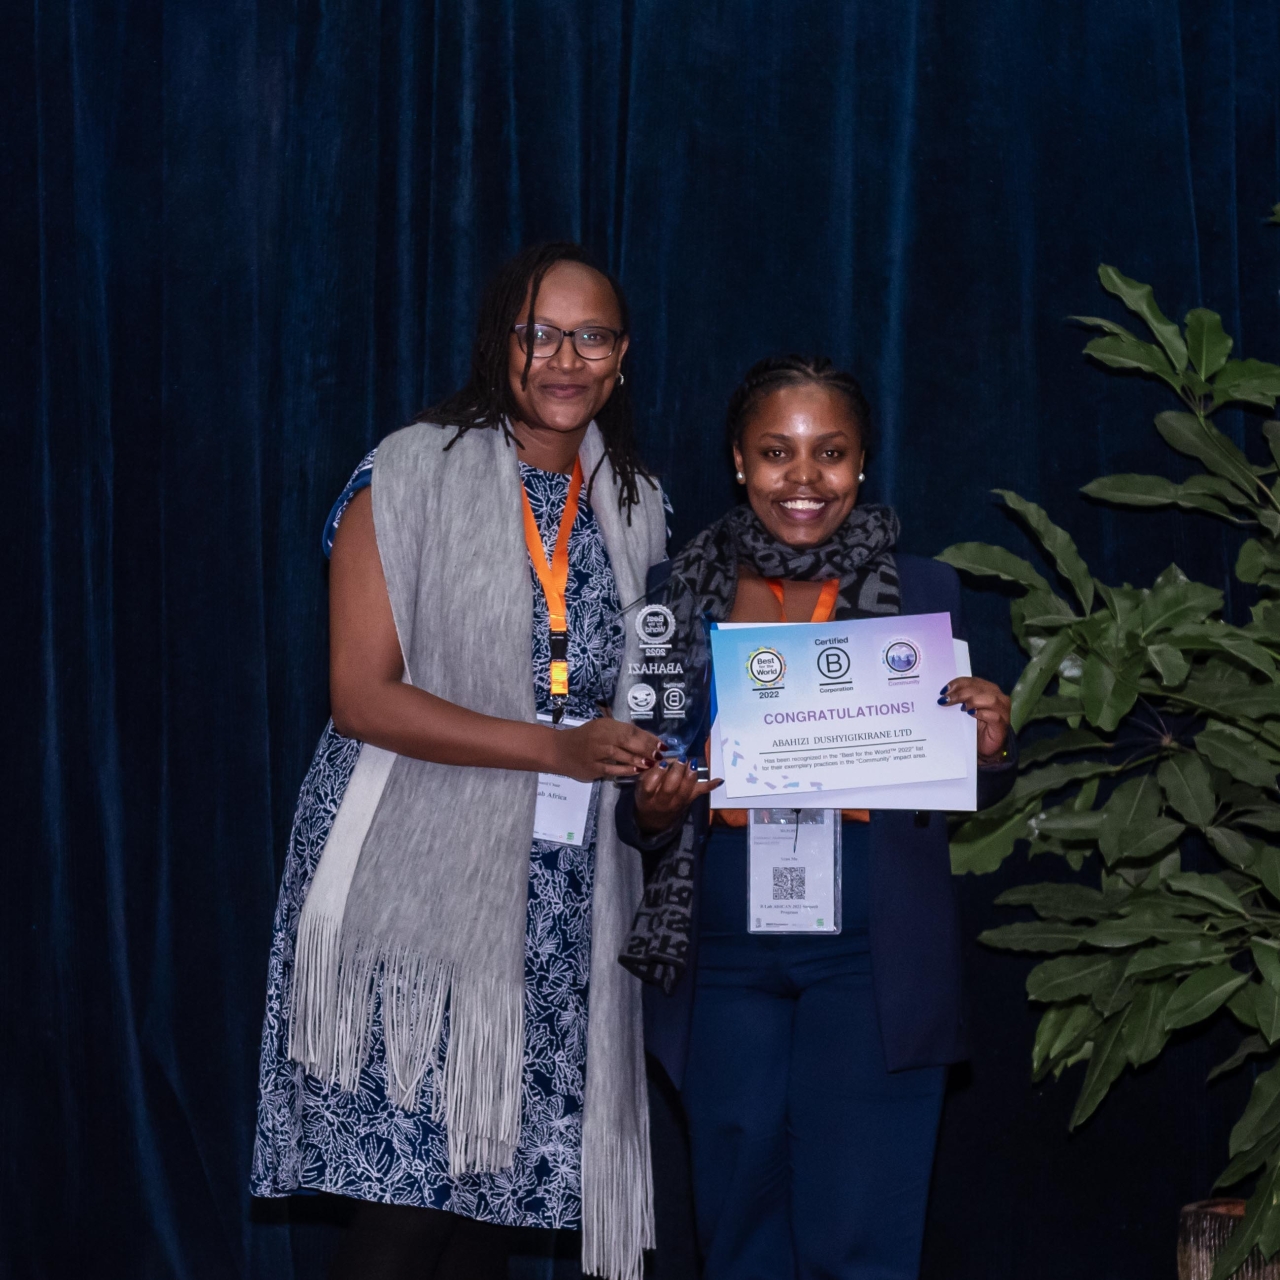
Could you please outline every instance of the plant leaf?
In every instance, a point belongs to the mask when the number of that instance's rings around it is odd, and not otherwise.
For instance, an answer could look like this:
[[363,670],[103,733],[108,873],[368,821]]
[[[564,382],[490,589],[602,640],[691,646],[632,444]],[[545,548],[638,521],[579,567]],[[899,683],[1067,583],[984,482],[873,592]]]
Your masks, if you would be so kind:
[[1202,473],[1190,477],[1179,486],[1178,500],[1194,495],[1208,496],[1238,507],[1252,511],[1256,508],[1256,487],[1252,481],[1247,481],[1244,490],[1236,478],[1229,479],[1223,476]]
[[[1242,1039],[1236,1051],[1229,1057],[1212,1069],[1206,1079],[1206,1083],[1236,1069],[1250,1057],[1267,1051],[1269,1046],[1263,1036],[1255,1034]],[[1214,1186],[1230,1185],[1223,1175]]]
[[1011,725],[1015,733],[1024,726],[1045,688],[1057,672],[1060,664],[1071,650],[1074,642],[1070,631],[1064,631],[1048,639],[1023,669],[1011,695]]
[[1032,827],[1039,833],[1067,840],[1085,840],[1092,842],[1097,839],[1104,820],[1103,812],[1091,810],[1080,811],[1060,809],[1032,820]]
[[1280,992],[1280,955],[1275,948],[1255,939],[1250,942],[1250,949],[1262,977],[1271,986]]
[[1181,371],[1187,367],[1187,348],[1178,326],[1166,318],[1155,301],[1152,287],[1126,277],[1113,267],[1103,264],[1098,269],[1099,279],[1105,289],[1121,300],[1128,309],[1141,317],[1165,350],[1175,370]]
[[1247,583],[1257,583],[1272,566],[1271,557],[1261,542],[1256,539],[1250,539],[1243,543],[1238,554],[1235,569],[1236,577]]
[[1280,1071],[1273,1067],[1258,1076],[1254,1082],[1248,1102],[1244,1111],[1231,1132],[1229,1143],[1229,1154],[1233,1156],[1253,1146],[1265,1135],[1280,1123]]
[[1251,873],[1259,879],[1273,898],[1280,903],[1280,851],[1270,847],[1263,847],[1259,857],[1251,869]]
[[1127,1061],[1122,1033],[1123,1024],[1128,1016],[1127,1012],[1107,1021],[1095,1036],[1094,1047],[1081,1091],[1069,1123],[1069,1128],[1073,1130],[1083,1123],[1097,1108],[1114,1082],[1123,1071]]
[[992,947],[1006,950],[1036,952],[1075,951],[1081,943],[1084,926],[1070,925],[1055,921],[1028,921],[1002,926],[982,932],[978,937],[978,941]]
[[1170,804],[1185,820],[1203,829],[1212,823],[1218,805],[1207,769],[1199,755],[1191,752],[1180,752],[1161,763],[1157,772],[1158,779]]
[[1141,655],[1116,667],[1095,651],[1086,655],[1081,683],[1081,694],[1086,716],[1090,722],[1106,732],[1113,731],[1131,709],[1139,694],[1138,679],[1141,669]]
[[1138,978],[1154,978],[1193,966],[1215,963],[1225,958],[1226,952],[1224,946],[1215,940],[1201,939],[1171,943],[1138,951],[1128,961],[1125,972],[1127,977]]
[[1022,498],[1011,490],[997,489],[993,491],[1024,519],[1062,574],[1072,585],[1085,613],[1091,610],[1094,594],[1093,579],[1070,536],[1052,521],[1041,507]]
[[1167,877],[1165,882],[1171,890],[1190,894],[1247,918],[1248,914],[1234,890],[1219,875],[1209,875],[1193,872],[1179,872]]
[[1222,591],[1197,582],[1185,581],[1171,581],[1153,588],[1142,603],[1141,616],[1144,639],[1155,640],[1155,633],[1172,631],[1176,628],[1202,623],[1223,608],[1224,596]]
[[1235,814],[1235,820],[1242,824],[1273,833],[1280,832],[1280,805],[1271,805],[1264,808],[1251,809]]
[[1250,984],[1248,989],[1252,997],[1259,1030],[1270,1045],[1280,1039],[1280,992],[1266,982]]
[[1097,985],[1106,975],[1112,963],[1111,956],[1091,954],[1064,957],[1042,962],[1033,968],[1027,978],[1026,986],[1029,999],[1041,1003],[1052,1003],[1091,995]]
[[[1100,849],[1109,864],[1115,861],[1132,841],[1136,841],[1155,822],[1161,807],[1161,792],[1155,775],[1148,773],[1127,780],[1115,788],[1103,808],[1105,820],[1099,836]],[[1130,827],[1139,829],[1130,836]]]
[[1130,827],[1121,835],[1119,852],[1109,863],[1117,861],[1139,862],[1151,857],[1172,845],[1186,830],[1185,824],[1167,818],[1160,818],[1146,828]]
[[1032,1050],[1032,1068],[1033,1078],[1037,1080],[1050,1061],[1050,1051],[1054,1043],[1072,1019],[1083,1013],[1088,1014],[1088,1005],[1064,1004],[1049,1007],[1042,1015],[1038,1024]]
[[1017,840],[1027,834],[1027,820],[1039,807],[1038,798],[1020,808],[998,813],[994,810],[979,814],[963,823],[952,835],[950,849],[952,874],[976,873],[981,874],[995,870],[1012,852]]
[[1156,345],[1136,339],[1117,336],[1107,336],[1089,340],[1083,352],[1109,367],[1122,370],[1135,370],[1159,377],[1171,387],[1179,391],[1181,382],[1162,351]]
[[1181,651],[1167,644],[1156,644],[1148,647],[1147,653],[1160,675],[1162,684],[1169,688],[1175,688],[1184,682],[1190,670],[1190,663]]
[[1258,1031],[1257,1011],[1254,1005],[1251,993],[1248,988],[1242,988],[1236,992],[1228,1002],[1227,1007],[1233,1016],[1244,1025]]
[[1280,467],[1280,421],[1271,420],[1264,423],[1262,429],[1270,450],[1273,459],[1278,467]]
[[1258,644],[1234,631],[1223,628],[1223,634],[1217,638],[1219,649],[1239,659],[1269,679],[1274,679],[1276,675],[1275,663],[1268,652]]
[[949,564],[958,570],[977,576],[992,577],[1051,593],[1051,586],[1028,562],[1002,547],[978,542],[954,544],[937,555],[936,559]]
[[995,906],[1030,906],[1042,917],[1061,920],[1098,919],[1111,913],[1114,904],[1099,891],[1082,885],[1044,883],[1018,886],[1006,891],[995,899]]
[[1164,477],[1154,475],[1132,474],[1117,474],[1099,478],[1082,487],[1081,492],[1095,499],[1127,506],[1152,507],[1172,505],[1179,495],[1179,486]]
[[1152,939],[1170,941],[1182,938],[1203,936],[1202,928],[1190,922],[1171,921],[1164,925],[1148,919],[1131,919],[1123,918],[1103,920],[1095,926],[1086,928],[1081,940],[1087,945],[1102,948],[1129,948]]
[[1227,1280],[1243,1266],[1255,1245],[1260,1243],[1263,1231],[1271,1226],[1280,1198],[1280,1162],[1261,1178],[1247,1204],[1245,1217],[1238,1223],[1215,1260],[1211,1280]]
[[1207,1018],[1224,1004],[1234,992],[1248,981],[1247,975],[1238,973],[1228,964],[1201,970],[1186,978],[1176,989],[1169,1001],[1165,1012],[1164,1027],[1169,1030],[1191,1025]]
[[1171,447],[1178,451],[1198,459],[1213,473],[1235,481],[1249,497],[1257,493],[1257,484],[1247,460],[1239,448],[1210,423],[1200,421],[1193,413],[1168,411],[1157,415],[1155,423],[1160,434]]
[[1139,341],[1134,334],[1119,324],[1108,319],[1098,317],[1079,315],[1071,315],[1066,318],[1087,326],[1100,328],[1108,333],[1135,341]]
[[1264,759],[1250,743],[1223,726],[1212,725],[1194,737],[1196,747],[1207,759],[1239,780],[1256,786],[1270,788],[1275,786],[1277,770],[1274,764]]
[[1251,866],[1256,859],[1255,847],[1242,833],[1231,828],[1218,826],[1208,827],[1205,833],[1210,842],[1222,858],[1239,869],[1244,870]]
[[1188,698],[1208,713],[1220,716],[1234,716],[1255,720],[1267,719],[1280,716],[1280,687],[1251,684],[1246,680],[1200,679],[1193,673],[1191,680],[1179,696]]
[[1123,1024],[1122,1031],[1128,1061],[1136,1067],[1152,1060],[1158,1056],[1168,1039],[1168,1033],[1164,1028],[1164,1017],[1167,1006],[1177,986],[1176,982],[1166,981],[1140,985]]
[[1233,401],[1255,404],[1270,409],[1274,408],[1276,399],[1280,394],[1280,366],[1252,359],[1240,361],[1228,361],[1215,379],[1213,385],[1215,407]]
[[[1262,1138],[1258,1144],[1235,1157],[1215,1182],[1214,1189],[1233,1185],[1268,1161],[1280,1145],[1280,1126]],[[1249,1055],[1238,1051],[1222,1065],[1223,1070],[1215,1069],[1219,1074],[1225,1074],[1225,1070],[1233,1069],[1243,1063]],[[1265,1051],[1268,1046],[1262,1036],[1251,1036],[1250,1040],[1258,1042],[1261,1048],[1258,1052]],[[1212,1072],[1208,1080],[1214,1078]]]
[[1191,361],[1202,378],[1208,381],[1221,370],[1227,359],[1233,346],[1233,339],[1224,332],[1220,316],[1216,313],[1205,309],[1198,308],[1186,313],[1185,324],[1188,352]]
[[1068,730],[1052,736],[1042,738],[1031,744],[1020,746],[1020,762],[1024,767],[1033,763],[1039,763],[1055,756],[1082,750],[1109,750],[1114,745],[1091,730],[1081,728]]

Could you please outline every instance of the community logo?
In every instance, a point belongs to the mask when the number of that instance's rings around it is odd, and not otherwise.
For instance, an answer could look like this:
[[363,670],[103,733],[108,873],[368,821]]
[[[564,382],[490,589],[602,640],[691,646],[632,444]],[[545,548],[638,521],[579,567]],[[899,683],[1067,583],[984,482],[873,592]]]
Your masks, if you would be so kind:
[[634,718],[639,717],[647,717],[651,715],[657,700],[656,692],[651,686],[645,683],[637,683],[627,692],[627,702]]
[[890,643],[883,652],[882,661],[894,676],[900,677],[913,673],[920,661],[919,653],[915,645],[910,640],[900,639]]
[[785,676],[786,666],[784,658],[776,649],[765,647],[753,651],[749,656],[746,664],[749,675],[757,685],[775,685]]
[[635,620],[635,629],[642,645],[649,647],[661,647],[669,645],[676,628],[674,613],[666,606],[659,604],[645,606],[639,611]]

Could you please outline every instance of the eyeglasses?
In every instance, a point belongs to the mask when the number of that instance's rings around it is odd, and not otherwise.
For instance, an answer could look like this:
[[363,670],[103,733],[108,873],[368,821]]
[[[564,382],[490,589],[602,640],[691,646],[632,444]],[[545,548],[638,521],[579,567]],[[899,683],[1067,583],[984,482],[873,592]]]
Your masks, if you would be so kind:
[[611,356],[623,331],[599,326],[581,326],[568,332],[550,324],[514,324],[513,329],[522,351],[529,352],[531,340],[533,355],[538,358],[551,357],[558,353],[566,337],[570,338],[577,354],[583,359],[598,360]]

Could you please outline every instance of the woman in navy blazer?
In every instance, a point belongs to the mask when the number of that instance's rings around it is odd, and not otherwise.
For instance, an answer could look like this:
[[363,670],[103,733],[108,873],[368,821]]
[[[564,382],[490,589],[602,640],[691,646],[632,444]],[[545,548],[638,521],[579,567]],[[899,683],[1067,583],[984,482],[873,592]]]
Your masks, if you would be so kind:
[[[946,1066],[967,1056],[959,940],[944,814],[891,810],[846,815],[842,827],[842,927],[840,935],[759,935],[746,932],[746,831],[704,800],[708,789],[686,765],[673,764],[644,774],[616,810],[619,833],[645,857],[648,905],[675,904],[661,932],[668,952],[645,991],[646,1047],[681,1094],[690,1139],[698,1242],[707,1280],[777,1277],[896,1280],[916,1277]],[[888,508],[856,504],[871,441],[871,413],[856,381],[821,359],[786,357],[754,365],[730,403],[727,431],[748,502],[697,537],[671,565],[716,621],[816,621],[840,582],[830,618],[949,612],[955,637],[965,639],[957,575],[943,563],[896,552],[897,518]],[[989,681],[961,677],[940,691],[939,702],[978,718],[978,808],[1008,793],[1017,764],[1007,697]],[[675,876],[683,849],[693,886]]]

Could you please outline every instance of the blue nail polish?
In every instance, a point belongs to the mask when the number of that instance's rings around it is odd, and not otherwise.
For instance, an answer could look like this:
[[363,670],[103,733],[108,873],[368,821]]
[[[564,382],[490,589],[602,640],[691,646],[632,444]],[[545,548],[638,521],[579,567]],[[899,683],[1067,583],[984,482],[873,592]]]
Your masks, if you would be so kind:
[[949,685],[945,686],[944,685],[940,691],[941,695],[946,695],[949,689]]
[[966,709],[968,713],[972,716],[976,716],[976,710],[972,709]]
[[938,698],[938,705],[947,705],[947,698],[944,696]]

